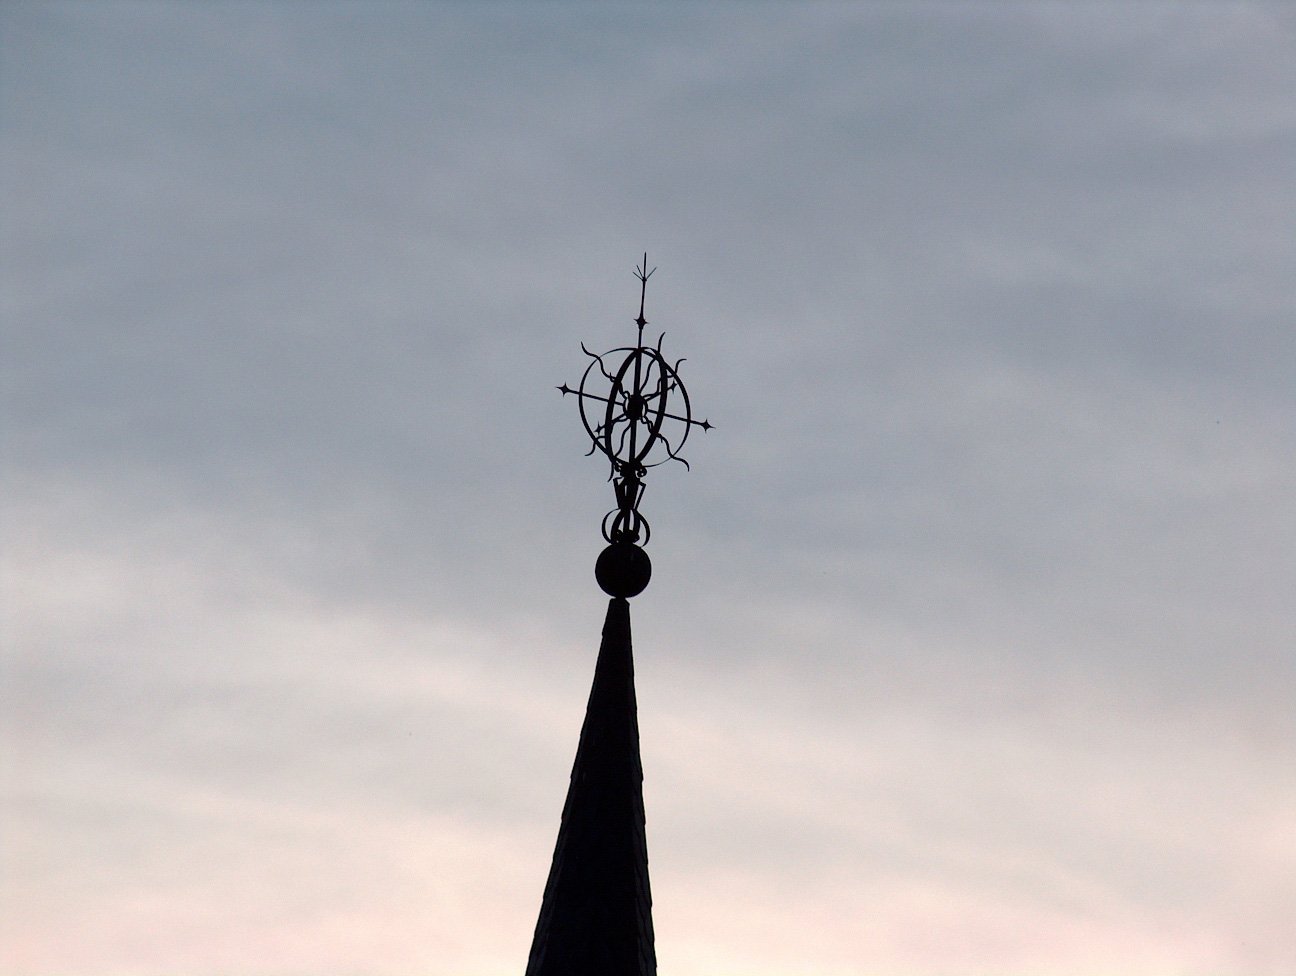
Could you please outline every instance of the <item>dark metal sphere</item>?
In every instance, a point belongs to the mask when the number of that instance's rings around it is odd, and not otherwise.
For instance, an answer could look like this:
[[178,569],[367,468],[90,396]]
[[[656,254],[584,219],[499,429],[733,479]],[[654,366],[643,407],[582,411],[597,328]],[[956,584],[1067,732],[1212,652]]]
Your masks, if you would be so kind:
[[605,548],[597,559],[595,570],[596,579],[604,592],[613,597],[625,599],[638,595],[646,588],[651,577],[652,568],[649,556],[641,547],[629,542],[616,542]]

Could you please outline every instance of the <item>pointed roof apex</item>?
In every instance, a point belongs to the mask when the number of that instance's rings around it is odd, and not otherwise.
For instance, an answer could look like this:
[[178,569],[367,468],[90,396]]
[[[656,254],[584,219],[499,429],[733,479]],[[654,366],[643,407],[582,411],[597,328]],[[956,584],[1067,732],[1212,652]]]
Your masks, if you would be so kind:
[[626,599],[616,598],[609,602],[597,664],[551,867],[532,944],[525,976],[655,976],[656,966],[652,920],[629,609]]

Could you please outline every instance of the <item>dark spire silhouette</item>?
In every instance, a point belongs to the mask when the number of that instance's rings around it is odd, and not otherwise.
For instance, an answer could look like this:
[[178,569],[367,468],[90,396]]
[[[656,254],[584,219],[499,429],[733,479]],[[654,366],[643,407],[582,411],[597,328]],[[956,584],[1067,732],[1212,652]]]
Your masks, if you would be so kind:
[[675,460],[688,467],[679,452],[693,427],[711,430],[710,422],[693,420],[689,398],[677,371],[682,359],[671,365],[661,353],[663,335],[653,347],[643,343],[645,286],[651,274],[645,253],[643,266],[635,271],[642,287],[635,346],[617,348],[601,356],[582,349],[591,359],[577,388],[558,386],[563,395],[575,394],[582,422],[591,443],[589,454],[600,452],[607,461],[617,506],[603,518],[602,532],[607,545],[596,561],[595,576],[601,588],[611,597],[593,681],[553,857],[526,970],[526,976],[655,976],[656,972],[630,622],[628,599],[642,592],[651,578],[651,561],[644,550],[652,531],[640,511],[647,469]]
[[656,970],[633,666],[629,603],[616,597],[609,602],[598,659],[555,850],[525,976],[655,976]]

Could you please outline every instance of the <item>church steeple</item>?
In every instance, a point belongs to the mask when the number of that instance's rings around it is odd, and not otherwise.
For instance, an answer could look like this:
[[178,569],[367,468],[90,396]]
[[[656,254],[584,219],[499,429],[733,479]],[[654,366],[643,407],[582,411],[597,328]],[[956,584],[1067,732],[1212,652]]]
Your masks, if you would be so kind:
[[609,602],[598,659],[555,850],[525,976],[655,976],[656,970],[633,666],[629,603],[616,597]]
[[[630,621],[628,599],[642,592],[651,577],[651,562],[643,548],[652,532],[639,510],[647,469],[674,459],[688,467],[679,453],[692,428],[712,429],[708,421],[693,421],[688,396],[677,372],[681,359],[672,366],[661,356],[663,333],[655,347],[643,345],[644,299],[649,272],[645,253],[643,266],[635,271],[641,285],[637,346],[619,348],[600,356],[581,348],[591,359],[577,389],[557,387],[563,394],[576,393],[582,421],[593,445],[609,462],[617,506],[603,518],[603,537],[608,544],[597,560],[595,575],[600,586],[610,597],[593,681],[553,857],[526,970],[526,976],[655,976],[656,970]],[[610,370],[604,360],[624,353],[620,366]],[[605,393],[594,389],[606,381]]]

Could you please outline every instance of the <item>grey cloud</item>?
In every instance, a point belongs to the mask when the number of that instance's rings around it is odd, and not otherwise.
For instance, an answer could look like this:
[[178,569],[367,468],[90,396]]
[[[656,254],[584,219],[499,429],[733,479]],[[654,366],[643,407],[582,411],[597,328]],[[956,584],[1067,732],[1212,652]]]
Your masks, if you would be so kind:
[[[658,575],[634,608],[647,750],[661,777],[651,798],[661,918],[679,932],[680,973],[743,957],[739,915],[713,917],[728,943],[688,926],[691,884],[715,886],[756,911],[787,884],[828,917],[834,891],[902,906],[877,928],[836,916],[814,964],[827,973],[866,949],[897,972],[1018,965],[1055,973],[1143,952],[1163,969],[1281,971],[1292,946],[1242,888],[1290,906],[1274,824],[1291,804],[1292,457],[1291,21],[1275,8],[728,8],[320,7],[190,8],[11,5],[4,13],[6,557],[23,582],[5,590],[26,749],[50,762],[14,807],[36,840],[24,876],[52,915],[68,891],[40,878],[104,844],[103,903],[118,885],[172,891],[126,855],[278,844],[306,806],[336,804],[338,820],[306,831],[332,845],[374,826],[373,857],[398,866],[409,821],[428,820],[439,866],[455,844],[526,852],[540,885],[602,609],[589,572],[610,493],[556,384],[574,381],[590,348],[626,342],[637,298],[629,271],[644,249],[658,266],[647,307],[714,432],[689,443],[693,470],[654,470],[645,499]],[[1061,955],[985,945],[955,960],[885,933],[960,915],[986,890],[1007,892],[981,915],[988,930],[1053,932]],[[314,898],[283,879],[308,853],[290,844],[257,878],[316,920],[355,904],[338,893]],[[239,969],[218,949],[145,958],[121,942],[114,957],[151,971]],[[230,898],[241,882],[211,875],[180,903],[226,912],[227,932],[250,931]],[[451,917],[470,917],[486,896],[426,889],[388,867]],[[444,928],[460,960],[501,958],[482,931]],[[517,895],[508,918],[524,944],[533,898]],[[414,957],[402,927],[392,972]],[[1175,951],[1173,934],[1197,929],[1203,941]],[[496,859],[487,886],[517,878]],[[1197,877],[1204,847],[1218,878]],[[1128,930],[1110,906],[1134,906]]]

